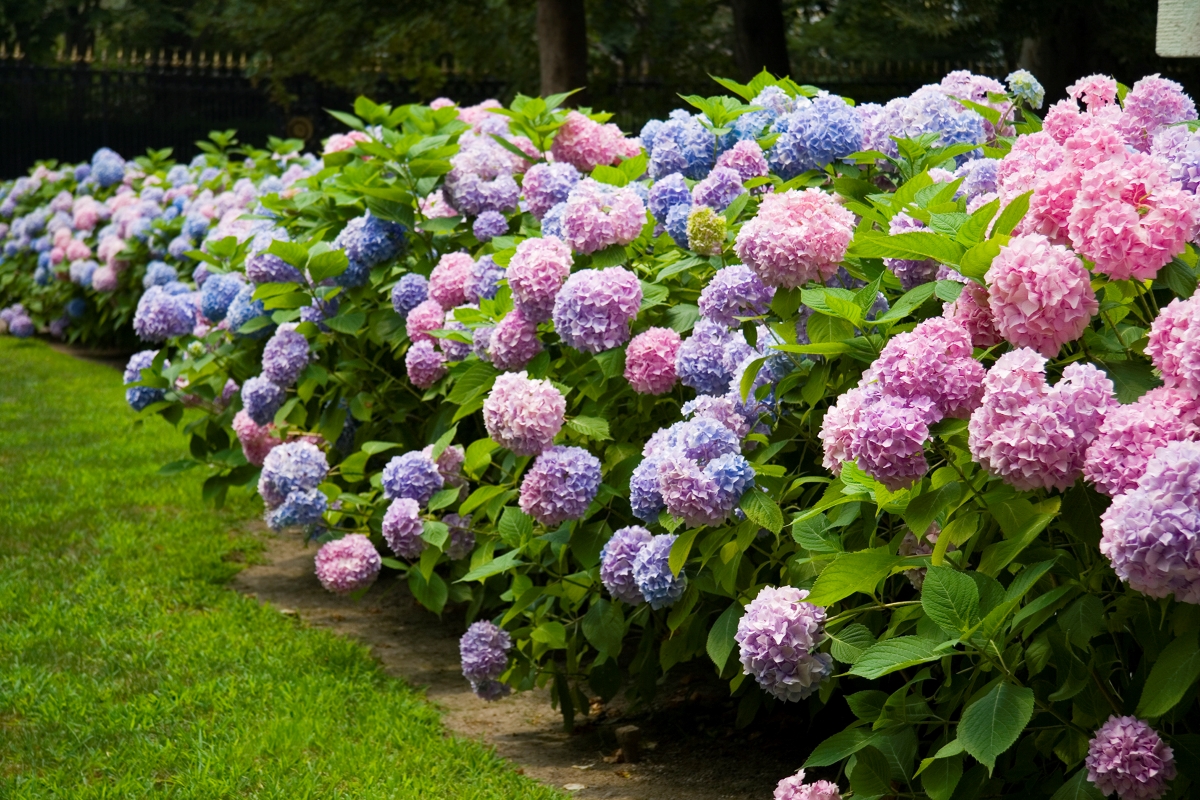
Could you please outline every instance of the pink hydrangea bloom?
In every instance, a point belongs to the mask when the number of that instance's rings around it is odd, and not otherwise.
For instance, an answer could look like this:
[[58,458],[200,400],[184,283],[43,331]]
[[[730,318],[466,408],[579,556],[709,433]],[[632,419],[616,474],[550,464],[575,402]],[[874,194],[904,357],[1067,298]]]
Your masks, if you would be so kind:
[[935,317],[921,323],[911,331],[898,334],[890,340],[870,369],[883,393],[908,400],[923,397],[929,398],[936,407],[939,416],[966,418],[982,402],[984,369],[972,356],[972,344],[969,332],[950,318]]
[[115,291],[118,287],[118,273],[112,266],[104,265],[98,268],[93,272],[92,279],[92,288],[98,292],[108,292]]
[[1047,388],[1044,375],[1045,359],[1029,348],[1020,348],[1001,356],[985,378],[983,404],[972,414],[969,424],[969,445],[973,458],[991,473],[1017,488],[1025,491],[1052,487],[1065,491],[1081,474],[1087,448],[1098,435],[1104,416],[1116,403],[1111,382],[1091,364],[1074,363],[1067,366],[1059,383]]
[[1082,171],[1090,170],[1100,163],[1111,160],[1122,160],[1127,153],[1125,142],[1116,129],[1121,119],[1121,113],[1117,107],[1113,106],[1084,116],[1085,124],[1071,134],[1062,144],[1068,159]]
[[819,780],[812,783],[804,783],[805,772],[802,768],[796,774],[783,779],[778,784],[774,792],[774,800],[843,800],[838,788],[834,782]]
[[1121,118],[1120,129],[1128,143],[1142,152],[1149,152],[1154,134],[1164,126],[1195,119],[1197,115],[1195,104],[1178,83],[1155,74],[1138,80],[1126,96],[1124,102],[1124,113]]
[[883,484],[892,492],[913,486],[924,476],[928,469],[923,446],[929,438],[929,425],[939,419],[939,413],[931,399],[921,396],[905,399],[885,394],[875,402],[860,408],[857,426],[851,430],[849,438],[849,451],[859,468]]
[[268,453],[283,442],[274,435],[275,427],[272,422],[264,426],[259,426],[253,421],[245,410],[241,410],[233,418],[232,427],[242,447],[244,455],[249,463],[258,466],[262,465]]
[[443,255],[430,274],[428,289],[428,296],[439,304],[444,310],[474,302],[478,299],[475,293],[475,278],[474,273],[475,263],[470,254],[462,251]]
[[1000,162],[997,168],[997,182],[1002,203],[1006,204],[1023,193],[1035,189],[1044,174],[1053,171],[1065,161],[1066,155],[1063,146],[1048,133],[1043,131],[1018,137],[1010,150]]
[[734,245],[736,254],[756,272],[766,285],[794,288],[816,280],[822,282],[833,276],[844,256],[854,232],[855,219],[851,212],[839,204],[833,196],[818,189],[800,190],[766,195],[757,215],[743,226]]
[[621,159],[636,156],[642,151],[636,140],[626,138],[614,123],[603,124],[596,122],[578,111],[570,111],[564,123],[557,132],[553,141],[551,152],[555,160],[569,163],[582,172],[590,172],[600,165],[616,165]]
[[1030,198],[1028,212],[1018,225],[1018,234],[1040,234],[1056,245],[1069,243],[1068,228],[1069,219],[1080,185],[1081,173],[1073,163],[1067,162],[1052,171],[1039,174]]
[[1090,282],[1090,275],[1079,258],[1064,247],[1054,244],[1039,233],[1013,237],[998,253],[985,277],[989,284],[988,298],[997,329],[1002,336],[1017,347],[1031,347],[1047,357],[1055,357],[1064,343],[1078,339],[1100,308]]
[[1095,262],[1097,270],[1116,280],[1153,278],[1160,268],[1181,253],[1196,231],[1198,210],[1195,196],[1186,193],[1169,179],[1167,162],[1135,152],[1124,159],[1103,162],[1084,174],[1069,220],[1069,235],[1075,249]]
[[1071,99],[1078,101],[1083,101],[1089,112],[1116,103],[1118,88],[1116,80],[1110,76],[1095,74],[1080,79],[1065,89]]
[[570,247],[557,237],[527,239],[519,243],[509,265],[506,274],[512,294],[514,306],[522,311],[526,319],[540,323],[550,319],[556,297],[569,274],[573,261]]
[[535,356],[543,350],[542,345],[537,336],[537,324],[525,317],[519,309],[514,309],[499,322],[492,331],[488,346],[488,353],[494,366],[503,371],[520,370]]
[[[732,148],[722,153],[717,159],[715,166],[733,169],[744,183],[754,178],[765,177],[769,174],[769,167],[762,149],[757,142],[751,139],[738,141]],[[751,193],[761,193],[770,189],[769,185],[754,188]]]
[[646,222],[646,209],[641,197],[630,187],[617,187],[599,183],[590,178],[584,178],[572,189],[563,212],[561,227],[563,238],[575,251],[587,254],[615,245],[626,245],[637,238]]
[[382,565],[381,558],[370,540],[362,534],[348,534],[342,538],[324,543],[315,557],[315,573],[325,589],[338,594],[344,594],[369,587],[377,577]]
[[1088,780],[1106,796],[1116,793],[1119,800],[1156,800],[1167,792],[1166,782],[1176,778],[1177,772],[1173,757],[1173,751],[1147,723],[1132,716],[1117,717],[1113,715],[1103,724],[1089,743],[1088,754],[1085,760]]
[[495,116],[490,110],[504,107],[497,99],[487,99],[478,104],[460,108],[458,114],[459,120],[470,126],[474,126],[485,120]]
[[428,219],[445,218],[453,217],[458,215],[457,210],[453,208],[445,198],[441,188],[421,199],[419,203],[419,212]]
[[1167,386],[1184,388],[1193,396],[1200,396],[1200,292],[1187,299],[1175,299],[1162,310],[1151,326],[1145,351],[1159,370]]
[[1056,142],[1061,143],[1086,123],[1075,101],[1068,99],[1063,99],[1052,105],[1048,110],[1043,122],[1043,128]]
[[371,137],[362,131],[353,130],[345,134],[334,134],[327,139],[323,152],[325,154],[335,153],[351,149],[359,142],[371,141]]
[[964,286],[963,291],[955,301],[943,305],[943,315],[952,320],[968,332],[973,346],[986,349],[999,344],[1003,339],[996,326],[995,319],[989,304],[987,289],[969,280]]
[[429,104],[430,109],[436,110],[457,105],[454,101],[445,97],[438,97],[431,101]]
[[427,332],[442,329],[445,321],[445,313],[442,307],[436,300],[429,299],[422,302],[410,311],[406,319],[406,331],[409,338],[413,343],[423,341],[434,342],[434,338]]
[[676,360],[681,343],[681,336],[671,328],[653,327],[632,338],[626,350],[625,376],[634,390],[639,393],[657,395],[670,391],[677,381]]
[[1158,449],[1171,442],[1198,438],[1200,428],[1197,424],[1197,400],[1181,389],[1161,387],[1148,392],[1132,404],[1116,406],[1108,412],[1100,428],[1098,436],[1087,449],[1083,475],[1085,479],[1095,484],[1097,490],[1109,496],[1117,496],[1133,488],[1145,472],[1149,460]]
[[82,240],[72,239],[66,245],[64,254],[67,261],[86,260],[92,256],[91,248]]
[[489,436],[500,445],[521,456],[538,455],[550,446],[563,425],[566,406],[562,394],[547,380],[532,379],[524,371],[499,375],[483,406],[484,423]]
[[873,378],[869,371],[863,376],[863,383],[840,396],[836,404],[826,411],[819,434],[823,444],[823,466],[835,475],[840,475],[843,463],[854,460],[851,454],[851,440],[854,430],[858,427],[862,409],[877,399],[879,395],[879,388],[868,384]]

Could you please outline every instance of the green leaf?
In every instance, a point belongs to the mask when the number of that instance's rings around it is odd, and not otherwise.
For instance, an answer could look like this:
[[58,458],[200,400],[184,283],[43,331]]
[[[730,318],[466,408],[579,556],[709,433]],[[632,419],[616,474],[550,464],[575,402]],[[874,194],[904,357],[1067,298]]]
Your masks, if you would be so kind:
[[378,441],[370,441],[363,444],[361,450],[369,455],[373,455],[379,453],[402,446],[397,443]]
[[1155,376],[1150,362],[1141,359],[1121,361],[1100,361],[1099,364],[1114,384],[1118,401],[1124,404],[1132,403],[1149,391],[1161,385],[1162,381]]
[[615,186],[622,187],[628,184],[630,179],[622,170],[608,165],[599,165],[591,172],[591,177],[598,182]]
[[313,255],[308,263],[308,271],[314,283],[340,275],[348,268],[349,262],[343,250],[330,250]]
[[1104,800],[1105,796],[1098,788],[1087,779],[1087,769],[1082,769],[1064,783],[1052,796],[1049,800]]
[[1086,650],[1090,640],[1100,633],[1105,627],[1104,604],[1095,594],[1085,594],[1057,615],[1057,624],[1071,642],[1082,650]]
[[831,736],[820,743],[812,752],[803,764],[804,769],[834,765],[863,749],[873,738],[872,732],[865,728],[858,727],[845,730]]
[[783,515],[776,501],[768,493],[755,489],[751,489],[743,493],[738,505],[750,520],[775,534],[779,534],[783,526]]
[[860,623],[853,623],[833,633],[828,633],[831,643],[831,654],[838,662],[854,665],[868,649],[876,643],[875,637],[868,628]]
[[1000,235],[1006,236],[1011,234],[1017,225],[1025,215],[1029,207],[1032,189],[1010,201],[998,217],[992,232],[993,237]]
[[349,335],[354,335],[361,329],[366,320],[366,314],[361,311],[352,311],[328,319],[325,323],[328,327],[335,331]]
[[437,492],[429,501],[428,508],[431,512],[450,506],[458,499],[460,491],[458,488],[448,488]]
[[200,462],[190,459],[183,459],[168,463],[159,468],[156,474],[165,476],[178,474],[195,467],[199,466]]
[[962,245],[945,236],[929,231],[914,231],[893,235],[857,235],[849,250],[849,255],[861,258],[878,258],[882,257],[920,259],[933,259],[944,264],[957,265],[966,250]]
[[1032,689],[1012,685],[1002,681],[996,684],[987,694],[965,709],[959,724],[957,736],[967,752],[988,768],[990,774],[995,765],[996,758],[1011,747],[1027,725],[1032,715],[1034,704],[1034,695]]
[[1155,662],[1147,680],[1137,707],[1136,716],[1150,718],[1161,716],[1171,710],[1187,695],[1200,674],[1200,649],[1197,645],[1197,634],[1192,632],[1174,640],[1166,647]]
[[962,756],[954,756],[947,758],[935,759],[921,775],[922,787],[931,800],[950,800],[963,774]]
[[934,293],[937,287],[937,282],[920,285],[907,292],[883,315],[875,321],[889,323],[902,319],[925,303]]
[[839,343],[854,336],[854,325],[843,319],[816,311],[809,318],[806,323],[806,332],[812,344],[819,344],[829,342]]
[[[509,570],[525,563],[519,560],[520,550],[512,550],[492,560],[473,569],[461,578],[458,582],[481,581],[489,577]],[[488,487],[492,488],[503,488],[501,487]]]
[[510,547],[519,547],[532,537],[533,529],[533,522],[532,517],[517,508],[509,506],[504,508],[498,526],[498,530],[501,540]]
[[567,428],[582,436],[598,440],[611,440],[611,436],[608,421],[602,418],[596,417],[580,416],[569,419],[566,424]]
[[1003,243],[1000,239],[992,238],[973,246],[965,253],[958,268],[961,274],[976,281],[982,283],[994,259],[998,254]]
[[902,557],[891,554],[886,547],[850,553],[838,557],[820,573],[807,601],[819,606],[829,606],[857,592],[872,594],[877,584],[889,574],[893,568],[903,561]]
[[887,758],[874,747],[866,746],[857,753],[855,766],[850,776],[850,785],[856,796],[873,797],[891,794],[890,767]]
[[460,506],[459,512],[462,516],[470,513],[506,491],[505,487],[493,485],[486,485],[476,488]]
[[613,245],[609,247],[592,254],[592,268],[597,269],[623,265],[629,260],[629,255],[625,246],[619,245]]
[[669,556],[668,565],[673,575],[678,576],[689,558],[692,547],[696,537],[702,528],[692,528],[677,537],[672,546]]
[[273,240],[267,248],[267,252],[278,257],[291,266],[299,270],[303,270],[308,262],[309,256],[308,250],[302,245],[292,242]]
[[1198,283],[1195,273],[1180,257],[1176,256],[1173,260],[1163,267],[1157,276],[1157,280],[1165,284],[1179,298],[1190,298],[1196,291]]
[[738,624],[744,611],[743,606],[739,603],[735,602],[720,615],[709,632],[706,649],[710,658],[717,667],[719,672],[723,671],[730,657],[736,646],[735,636]]
[[464,405],[489,391],[499,373],[493,366],[483,361],[474,361],[466,371],[456,377],[453,387],[446,398],[447,402],[453,403],[457,405]]
[[410,590],[415,598],[425,607],[436,614],[440,614],[443,609],[448,598],[448,587],[442,577],[435,573],[431,574],[428,581],[419,569],[410,569],[408,575],[408,582]]
[[948,634],[962,636],[979,621],[980,611],[979,605],[980,601],[978,587],[969,575],[947,567],[929,567],[921,593],[921,605],[927,616]]
[[554,621],[548,621],[542,623],[530,633],[530,637],[533,641],[545,644],[551,649],[563,649],[567,648],[566,635],[566,629],[562,623]]
[[922,494],[910,500],[903,516],[913,534],[919,538],[924,536],[939,515],[951,505],[957,503],[962,495],[962,483],[954,481],[936,490]]
[[873,645],[864,652],[854,664],[849,673],[873,680],[896,671],[925,662],[936,660],[947,653],[937,650],[938,642],[916,636],[902,636],[881,641]]
[[582,621],[582,630],[587,641],[594,646],[601,655],[608,658],[616,658],[621,652],[625,629],[624,615],[619,604],[603,599],[597,599],[591,606]]

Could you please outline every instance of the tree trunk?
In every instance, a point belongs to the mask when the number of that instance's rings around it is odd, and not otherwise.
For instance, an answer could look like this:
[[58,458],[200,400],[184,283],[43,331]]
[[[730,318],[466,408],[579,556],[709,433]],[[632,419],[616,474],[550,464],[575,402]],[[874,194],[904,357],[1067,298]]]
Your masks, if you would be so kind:
[[747,81],[764,69],[777,76],[789,75],[790,69],[785,24],[781,0],[732,0],[734,28],[734,58],[742,80]]
[[[538,0],[537,13],[537,34],[539,55],[541,92],[543,96],[584,88],[587,81],[587,33],[584,0]],[[578,102],[578,93],[571,100]]]

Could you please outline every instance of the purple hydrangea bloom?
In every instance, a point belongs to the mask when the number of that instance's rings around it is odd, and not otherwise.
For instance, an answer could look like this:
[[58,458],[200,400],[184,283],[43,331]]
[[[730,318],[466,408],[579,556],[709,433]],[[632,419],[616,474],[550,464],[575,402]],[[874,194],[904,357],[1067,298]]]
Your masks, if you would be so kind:
[[705,467],[704,471],[707,477],[716,485],[721,506],[730,510],[736,509],[743,494],[754,485],[755,471],[748,461],[739,453],[726,453],[710,461]]
[[282,504],[267,513],[266,520],[270,528],[277,531],[289,528],[314,525],[320,522],[328,506],[328,501],[324,493],[317,489],[294,491],[288,494]]
[[490,621],[479,621],[472,624],[460,640],[460,652],[463,675],[469,680],[475,693],[484,699],[493,700],[508,693],[508,686],[498,683],[498,678],[506,671],[508,664],[508,652],[512,647],[512,637],[504,630]]
[[324,453],[312,443],[301,440],[281,444],[273,448],[265,457],[258,485],[258,491],[269,508],[278,507],[293,492],[304,492],[316,489],[328,473],[328,463]]
[[340,300],[337,296],[326,300],[315,298],[311,301],[309,306],[301,307],[300,312],[300,318],[302,322],[310,322],[316,325],[323,332],[328,332],[329,328],[324,322],[337,314],[340,304]]
[[845,157],[861,149],[863,136],[863,127],[860,115],[839,96],[822,93],[807,103],[798,104],[797,110],[776,120],[771,129],[780,136],[766,156],[774,172],[788,181],[807,170],[821,169],[836,159]]
[[998,192],[998,170],[1000,162],[995,159],[987,158],[971,159],[962,165],[954,172],[955,178],[962,177],[963,181],[957,195],[965,198],[970,201],[985,194]]
[[665,502],[659,489],[658,470],[663,453],[651,455],[646,455],[634,470],[630,480],[630,502],[633,513],[640,519],[649,523],[657,521],[660,513],[665,507]]
[[384,496],[389,499],[410,498],[424,506],[435,493],[443,488],[444,480],[434,460],[420,451],[411,451],[402,455],[392,458],[383,470],[382,481]]
[[368,212],[361,216],[350,220],[334,240],[334,246],[342,248],[350,261],[363,265],[368,269],[391,259],[403,252],[406,242],[405,237],[406,227],[399,223],[381,219]]
[[696,184],[692,192],[692,200],[695,205],[708,207],[718,212],[722,212],[739,196],[745,192],[740,175],[734,169],[726,167],[715,167],[708,176]]
[[582,518],[598,491],[601,477],[601,464],[597,458],[582,448],[563,446],[552,446],[541,453],[526,474],[521,486],[519,504],[521,509],[547,527],[554,527],[565,521]]
[[138,304],[134,319],[134,330],[143,341],[157,342],[191,333],[195,324],[195,309],[189,298],[169,294],[158,286],[153,286],[143,294]]
[[161,286],[171,282],[177,280],[178,274],[174,267],[161,261],[151,261],[147,266],[145,274],[143,278],[143,286],[148,289],[152,286]]
[[476,328],[472,332],[472,351],[480,360],[491,363],[490,348],[491,339],[495,326],[485,326]]
[[201,310],[205,317],[214,322],[219,322],[225,319],[229,308],[235,298],[245,285],[238,275],[233,273],[208,275],[202,284],[200,295]]
[[677,356],[677,371],[683,384],[705,394],[723,394],[728,390],[735,366],[730,356],[736,355],[738,364],[750,351],[739,331],[731,333],[723,324],[702,318],[694,327],[691,335],[683,341]]
[[678,205],[691,206],[692,202],[692,192],[688,188],[684,177],[678,173],[672,173],[654,184],[649,191],[648,207],[651,213],[658,222],[665,223],[667,216],[671,209]]
[[584,352],[597,353],[612,349],[628,341],[630,336],[630,326],[637,315],[642,301],[642,289],[637,276],[622,267],[612,267],[600,270],[583,270],[569,276],[555,300],[553,316],[556,331],[566,344]]
[[616,531],[604,546],[600,555],[601,560],[600,575],[602,582],[613,598],[632,605],[638,605],[646,600],[638,586],[633,574],[633,563],[637,555],[653,537],[646,528],[639,526],[629,526]]
[[751,269],[743,264],[735,264],[720,269],[701,292],[699,302],[701,316],[731,329],[739,324],[737,317],[750,317],[763,315],[768,311],[775,292],[775,287],[767,287]]
[[521,456],[537,455],[548,448],[563,426],[566,407],[562,394],[547,380],[530,379],[524,371],[499,375],[483,406],[483,415],[486,429],[490,437],[502,446]]
[[537,336],[537,324],[527,319],[519,309],[514,309],[495,325],[488,339],[488,353],[491,363],[502,371],[507,371],[523,369],[543,348]]
[[503,214],[497,211],[485,211],[477,217],[473,225],[472,230],[475,236],[481,243],[485,243],[496,237],[501,236],[508,232],[508,220]]
[[520,189],[511,174],[501,173],[490,179],[471,172],[462,172],[455,169],[447,176],[444,188],[446,198],[455,209],[470,216],[476,216],[486,211],[510,212],[517,208]]
[[541,220],[542,236],[565,239],[562,228],[562,222],[567,206],[566,200],[557,204],[550,209]]
[[181,260],[187,260],[185,253],[195,249],[194,244],[185,236],[181,234],[173,239],[168,244],[168,254],[174,258]]
[[256,376],[247,380],[243,386],[241,393],[243,403],[248,415],[257,425],[264,426],[272,422],[276,413],[282,406],[286,398],[286,390],[282,387],[261,376]]
[[9,325],[9,333],[17,338],[28,338],[36,332],[36,327],[29,315],[21,314],[13,317]]
[[687,583],[686,575],[681,571],[678,576],[674,575],[668,563],[671,548],[677,538],[675,535],[665,534],[653,537],[639,549],[634,557],[631,570],[637,590],[655,610],[671,606],[681,598]]
[[391,293],[391,300],[394,310],[403,318],[407,318],[408,314],[421,303],[428,299],[428,280],[425,276],[415,273],[406,273],[394,286]]
[[619,187],[599,183],[593,179],[587,178],[580,181],[571,192],[564,209],[561,224],[562,238],[575,250],[581,253],[590,254],[614,245],[627,245],[639,236],[646,221],[646,208],[638,190],[633,186]]
[[1117,717],[1113,715],[1103,724],[1089,743],[1088,754],[1085,760],[1088,780],[1105,796],[1116,793],[1120,800],[1156,800],[1168,792],[1166,784],[1177,776],[1172,750],[1147,723],[1132,716]]
[[262,358],[262,376],[281,387],[288,387],[295,383],[303,369],[307,366],[309,358],[308,340],[296,330],[296,325],[289,323],[279,327],[266,344]]
[[422,389],[427,389],[443,377],[446,373],[446,356],[440,352],[432,341],[424,340],[413,343],[405,355],[405,364],[408,378],[415,387]]
[[[438,344],[447,361],[462,361],[472,351],[472,342],[464,342],[448,337],[438,340]],[[452,309],[447,316],[443,329],[449,331],[457,331],[469,337],[472,336],[465,325],[457,320],[455,313],[458,309]],[[468,304],[457,308],[478,310],[478,305]]]
[[1160,448],[1150,459],[1135,489],[1118,496],[1101,517],[1103,534],[1099,549],[1110,561],[1119,578],[1136,590],[1151,597],[1165,597],[1173,593],[1177,601],[1200,605],[1200,525],[1200,496],[1195,489],[1200,483],[1200,442],[1177,441]]
[[[158,388],[139,386],[134,386],[126,389],[125,394],[127,402],[132,409],[139,412],[148,406],[165,398],[165,390]],[[124,371],[123,380],[126,385],[137,382],[142,380],[141,371],[150,367],[158,352],[157,350],[146,350],[134,354],[128,361]],[[9,321],[10,329],[12,323]]]
[[735,636],[744,673],[753,676],[762,689],[781,700],[792,702],[810,697],[821,681],[832,675],[832,657],[815,651],[826,637],[824,629],[827,610],[804,601],[809,592],[786,586],[777,588],[766,585],[746,608]]
[[368,587],[375,581],[382,566],[381,558],[370,540],[362,534],[349,534],[341,538],[322,545],[315,558],[316,575],[325,589],[338,594],[345,594]]
[[427,545],[422,536],[424,526],[420,514],[420,506],[416,500],[408,497],[400,497],[392,501],[385,514],[382,524],[382,534],[385,541],[396,555],[414,562],[419,558]]
[[571,164],[563,162],[533,164],[525,173],[522,184],[525,207],[535,218],[542,220],[551,208],[566,201],[570,191],[581,178],[580,172]]
[[276,283],[304,283],[304,276],[294,267],[288,264],[279,257],[264,250],[247,256],[245,260],[245,270],[248,279],[255,284]]
[[247,284],[241,289],[228,306],[226,316],[229,330],[236,336],[244,335],[256,339],[264,338],[270,334],[270,326],[263,327],[249,334],[240,334],[241,328],[253,319],[267,315],[264,305],[262,300],[252,300],[255,287]]

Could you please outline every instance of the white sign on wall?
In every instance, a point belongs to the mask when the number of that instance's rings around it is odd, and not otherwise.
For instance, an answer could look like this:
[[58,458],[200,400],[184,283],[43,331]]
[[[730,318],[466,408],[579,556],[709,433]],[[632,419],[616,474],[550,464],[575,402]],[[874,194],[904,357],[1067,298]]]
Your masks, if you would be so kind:
[[1200,57],[1200,0],[1159,0],[1157,22],[1156,51],[1160,57]]

